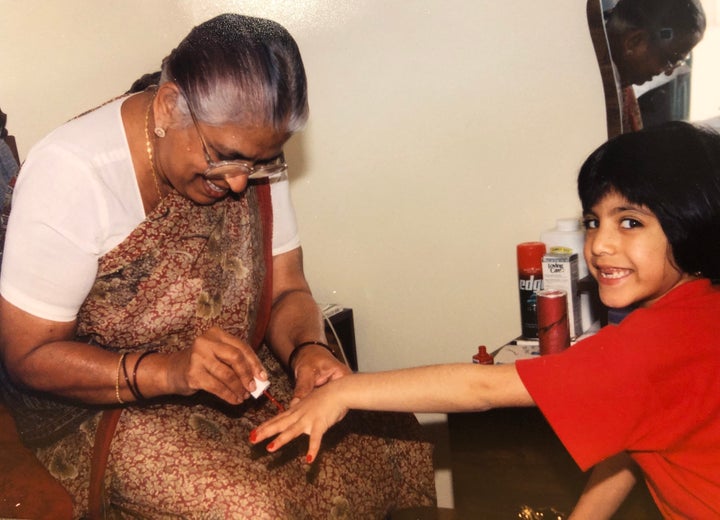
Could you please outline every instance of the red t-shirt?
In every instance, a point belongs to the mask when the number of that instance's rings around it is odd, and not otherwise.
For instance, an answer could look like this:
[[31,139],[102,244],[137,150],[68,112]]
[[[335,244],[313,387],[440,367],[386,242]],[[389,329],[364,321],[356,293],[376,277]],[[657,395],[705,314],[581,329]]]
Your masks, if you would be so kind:
[[516,366],[524,385],[578,465],[584,470],[621,451],[627,451],[643,470],[651,492],[663,515],[669,518],[720,518],[720,291],[706,279],[684,284],[673,290],[650,307],[634,311],[618,325],[604,327],[600,332],[559,354],[518,361]]

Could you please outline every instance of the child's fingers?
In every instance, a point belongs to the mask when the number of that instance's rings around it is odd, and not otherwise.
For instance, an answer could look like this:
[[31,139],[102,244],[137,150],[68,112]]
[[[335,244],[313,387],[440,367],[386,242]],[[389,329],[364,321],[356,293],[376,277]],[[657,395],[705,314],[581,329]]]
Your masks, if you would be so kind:
[[270,452],[274,452],[281,448],[288,443],[303,433],[301,430],[296,432],[291,429],[288,429],[276,436],[267,446],[267,450]]
[[249,439],[252,444],[256,444],[268,439],[272,439],[266,448],[271,453],[280,449],[291,441],[304,434],[309,435],[309,445],[305,460],[310,463],[315,459],[320,449],[322,438],[327,428],[319,427],[304,427],[301,420],[296,420],[295,415],[293,410],[288,410],[263,423],[257,428],[250,433]]
[[308,450],[306,456],[306,461],[308,464],[313,462],[317,456],[320,448],[323,435],[323,433],[316,434],[311,434],[310,436]]
[[251,433],[250,438],[251,443],[258,443],[270,438],[275,437],[267,446],[268,451],[273,452],[303,434],[309,434],[310,427],[305,428],[293,410],[288,410],[263,423]]
[[285,422],[286,416],[291,412],[287,411],[281,413],[259,425],[259,426],[250,432],[250,443],[256,444],[274,436],[283,430],[283,425]]

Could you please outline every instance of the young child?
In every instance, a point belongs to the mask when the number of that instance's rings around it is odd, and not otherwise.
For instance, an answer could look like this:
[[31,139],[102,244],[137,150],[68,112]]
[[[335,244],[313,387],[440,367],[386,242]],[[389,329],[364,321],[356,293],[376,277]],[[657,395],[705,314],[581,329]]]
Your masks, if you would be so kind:
[[480,411],[498,407],[538,406],[582,470],[597,467],[572,517],[609,518],[635,483],[629,460],[639,467],[662,514],[668,518],[720,518],[720,291],[711,281],[720,279],[720,135],[686,123],[677,122],[620,136],[604,144],[587,159],[579,173],[578,186],[587,232],[584,253],[592,276],[598,281],[600,299],[609,307],[638,307],[618,325],[608,326],[564,352],[505,365],[446,364],[348,376],[317,389],[283,413],[259,426],[250,436],[253,444],[277,435],[266,447],[272,452],[302,434],[310,435],[307,462],[311,462],[318,452],[323,434],[351,409],[433,412]]

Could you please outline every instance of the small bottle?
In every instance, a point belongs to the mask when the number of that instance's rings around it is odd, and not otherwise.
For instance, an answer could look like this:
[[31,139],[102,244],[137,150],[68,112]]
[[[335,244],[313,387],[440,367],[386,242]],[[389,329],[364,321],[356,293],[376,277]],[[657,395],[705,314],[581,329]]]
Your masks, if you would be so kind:
[[522,336],[526,338],[537,338],[537,320],[536,293],[543,289],[542,259],[547,250],[544,242],[526,242],[517,245],[517,262]]
[[487,351],[486,346],[482,345],[478,347],[478,353],[471,357],[474,364],[485,364],[487,365],[494,364],[494,359]]

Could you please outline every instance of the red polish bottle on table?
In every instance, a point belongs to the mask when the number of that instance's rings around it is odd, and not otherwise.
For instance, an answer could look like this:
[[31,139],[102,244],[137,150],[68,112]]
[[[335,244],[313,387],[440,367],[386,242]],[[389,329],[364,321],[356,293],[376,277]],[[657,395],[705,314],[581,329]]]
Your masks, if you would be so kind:
[[487,351],[486,346],[482,345],[478,347],[478,353],[471,357],[474,364],[488,364],[486,365],[494,364],[494,359]]

